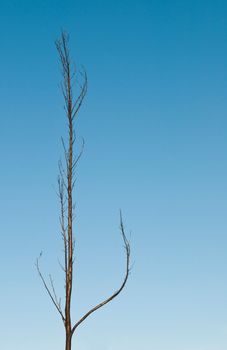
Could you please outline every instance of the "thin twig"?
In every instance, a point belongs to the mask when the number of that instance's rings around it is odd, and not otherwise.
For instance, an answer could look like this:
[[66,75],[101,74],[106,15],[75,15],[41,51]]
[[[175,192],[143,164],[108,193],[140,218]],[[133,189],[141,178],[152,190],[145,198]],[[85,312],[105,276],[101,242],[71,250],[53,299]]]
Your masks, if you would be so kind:
[[61,310],[61,309],[58,304],[55,300],[55,296],[53,296],[43,276],[40,270],[39,265],[39,258],[37,258],[36,263],[36,267],[39,275],[48,294],[57,310],[61,316],[62,319],[65,324],[65,318]]

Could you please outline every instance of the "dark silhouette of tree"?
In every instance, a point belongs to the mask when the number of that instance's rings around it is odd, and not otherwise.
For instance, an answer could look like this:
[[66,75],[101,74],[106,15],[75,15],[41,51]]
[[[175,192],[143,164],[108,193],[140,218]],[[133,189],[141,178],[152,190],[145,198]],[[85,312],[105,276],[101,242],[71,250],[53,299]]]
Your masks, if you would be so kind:
[[[72,338],[79,325],[83,323],[87,317],[103,306],[110,302],[119,295],[125,286],[128,279],[130,266],[130,245],[125,233],[121,212],[120,213],[120,229],[125,248],[126,260],[126,269],[122,284],[116,291],[97,305],[92,308],[80,318],[77,322],[73,324],[71,318],[72,309],[71,304],[72,297],[74,261],[76,252],[73,230],[74,207],[73,198],[73,192],[75,185],[75,172],[77,164],[83,152],[84,144],[83,140],[81,151],[76,154],[74,150],[75,142],[75,132],[74,123],[85,97],[87,90],[87,75],[84,69],[78,72],[72,65],[69,49],[69,38],[67,32],[62,32],[60,39],[56,41],[56,46],[60,60],[63,79],[61,85],[62,92],[64,100],[64,107],[67,119],[68,133],[67,142],[62,141],[65,161],[63,165],[61,161],[59,163],[58,194],[60,202],[60,221],[61,233],[63,240],[64,261],[61,265],[64,272],[65,278],[65,288],[64,305],[61,304],[61,300],[57,297],[52,277],[49,275],[50,281],[46,281],[40,269],[39,262],[39,257],[36,262],[36,265],[39,275],[48,294],[63,322],[65,330],[65,350],[71,350]],[[75,85],[74,84],[78,77],[83,81],[79,88],[79,92],[74,96]]]

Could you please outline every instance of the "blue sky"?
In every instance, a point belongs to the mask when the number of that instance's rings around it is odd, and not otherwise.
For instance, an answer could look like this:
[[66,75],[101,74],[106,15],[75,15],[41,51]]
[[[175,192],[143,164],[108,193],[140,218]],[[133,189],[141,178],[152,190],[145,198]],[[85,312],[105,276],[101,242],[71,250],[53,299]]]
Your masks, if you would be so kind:
[[63,349],[64,337],[62,325],[41,284],[34,266],[36,256],[43,250],[42,268],[47,274],[52,272],[58,291],[62,293],[62,276],[56,259],[62,255],[58,221],[58,204],[54,190],[57,176],[57,163],[61,153],[60,137],[66,133],[62,98],[59,90],[60,68],[54,42],[63,27],[70,33],[71,52],[77,65],[83,64],[88,72],[89,90],[77,124],[78,145],[81,137],[85,138],[85,151],[78,170],[76,191],[77,217],[75,224],[77,252],[73,309],[75,320],[119,285],[123,272],[123,251],[119,233],[119,208],[122,208],[128,232],[132,231],[132,252],[135,263],[126,289],[118,299],[92,317],[79,329],[74,342],[74,348],[82,350],[124,350],[224,350],[227,346],[227,222],[226,218],[227,198],[227,92],[227,21],[227,3],[223,1],[167,1],[162,0],[66,1],[6,1],[0,0],[1,61],[0,68],[0,102],[1,196],[0,208],[1,252],[0,257],[1,287],[0,348],[10,350]]

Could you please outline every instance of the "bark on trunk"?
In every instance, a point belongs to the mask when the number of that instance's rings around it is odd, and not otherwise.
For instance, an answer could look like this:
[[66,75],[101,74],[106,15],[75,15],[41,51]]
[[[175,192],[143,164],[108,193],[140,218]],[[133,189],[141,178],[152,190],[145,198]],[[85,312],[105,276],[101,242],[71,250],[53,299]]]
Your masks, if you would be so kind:
[[71,334],[67,334],[66,332],[66,339],[65,346],[65,350],[71,350],[71,344],[72,338]]

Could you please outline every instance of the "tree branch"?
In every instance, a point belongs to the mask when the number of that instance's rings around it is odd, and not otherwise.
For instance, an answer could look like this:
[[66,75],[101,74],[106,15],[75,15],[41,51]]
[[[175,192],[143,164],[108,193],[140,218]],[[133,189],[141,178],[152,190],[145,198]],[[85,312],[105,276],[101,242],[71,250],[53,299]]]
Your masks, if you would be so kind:
[[79,320],[74,326],[72,329],[72,335],[76,329],[81,323],[85,321],[85,319],[89,316],[94,312],[105,305],[110,302],[121,293],[121,292],[124,288],[128,279],[130,270],[130,244],[125,234],[121,210],[120,213],[120,228],[126,254],[126,269],[125,276],[121,285],[119,289],[116,291],[108,298],[91,309],[81,318]]
[[53,281],[51,277],[50,278],[52,287],[54,291],[54,297],[52,294],[41,272],[39,266],[39,258],[37,258],[36,263],[36,267],[39,275],[48,294],[53,303],[60,315],[64,323],[65,323],[65,319],[60,306],[59,302],[57,302],[57,298],[55,292],[53,284]]
[[67,259],[68,261],[67,246],[68,244],[67,239],[67,235],[65,225],[65,216],[64,197],[64,180],[62,176],[62,174],[58,179],[59,192],[60,204],[60,210],[61,212],[60,217],[60,221],[62,233],[64,244],[64,263],[65,277],[66,280],[67,276],[68,270],[68,266]]

